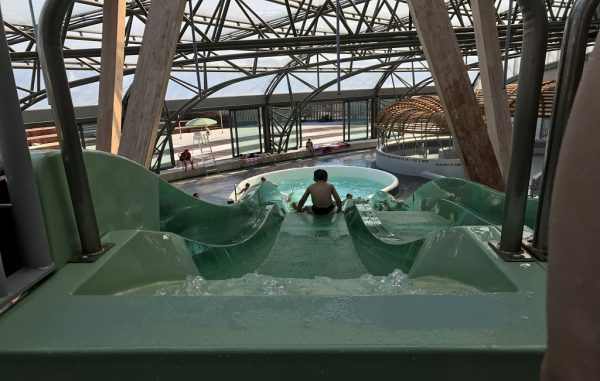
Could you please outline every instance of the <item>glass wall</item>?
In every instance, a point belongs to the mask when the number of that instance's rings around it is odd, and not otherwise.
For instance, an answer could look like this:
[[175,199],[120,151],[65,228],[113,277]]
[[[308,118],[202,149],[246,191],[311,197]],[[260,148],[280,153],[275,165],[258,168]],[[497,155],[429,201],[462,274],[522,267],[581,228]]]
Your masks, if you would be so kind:
[[302,118],[301,135],[304,143],[309,137],[315,145],[324,145],[336,142],[343,141],[344,102],[315,102],[307,105],[302,112]]
[[259,153],[263,152],[262,135],[262,126],[259,109],[245,109],[243,110],[239,110],[231,111],[231,117],[232,121],[231,126],[234,151],[234,156],[247,155],[254,153]]
[[370,100],[361,100],[359,101],[349,101],[345,103],[346,111],[346,116],[344,126],[344,140],[349,141],[369,139],[370,135],[371,120],[370,119]]
[[295,150],[300,146],[299,142],[301,138],[300,135],[300,118],[298,118],[291,107],[269,107],[270,119],[270,131],[273,142],[273,151],[277,152],[279,148],[285,146],[284,141],[285,143],[286,136],[281,137],[283,131],[291,129],[287,146],[287,150]]

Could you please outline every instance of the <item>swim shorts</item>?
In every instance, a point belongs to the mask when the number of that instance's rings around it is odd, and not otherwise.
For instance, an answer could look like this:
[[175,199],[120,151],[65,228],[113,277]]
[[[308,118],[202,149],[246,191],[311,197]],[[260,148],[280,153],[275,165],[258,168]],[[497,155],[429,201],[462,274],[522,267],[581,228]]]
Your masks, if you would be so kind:
[[312,206],[312,210],[313,214],[318,215],[324,215],[328,214],[333,211],[335,205],[331,204],[327,207],[322,207]]

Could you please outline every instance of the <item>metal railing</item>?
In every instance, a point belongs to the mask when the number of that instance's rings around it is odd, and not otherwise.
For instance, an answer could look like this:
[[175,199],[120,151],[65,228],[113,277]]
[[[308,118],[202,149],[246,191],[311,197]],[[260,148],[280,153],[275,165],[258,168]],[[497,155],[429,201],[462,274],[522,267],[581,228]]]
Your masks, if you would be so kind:
[[544,70],[547,41],[547,21],[544,0],[519,0],[519,4],[522,10],[524,27],[523,48],[514,124],[509,175],[507,181],[501,239],[499,245],[491,244],[504,260],[516,260],[531,259],[522,249],[522,239],[527,201],[531,167],[533,155],[540,94]]
[[102,246],[82,151],[79,132],[76,121],[63,56],[63,41],[62,34],[65,17],[74,0],[47,0],[42,9],[39,21],[37,38],[40,62],[42,67],[49,100],[54,116],[67,181],[80,239],[82,251],[80,259],[87,261],[103,252]]

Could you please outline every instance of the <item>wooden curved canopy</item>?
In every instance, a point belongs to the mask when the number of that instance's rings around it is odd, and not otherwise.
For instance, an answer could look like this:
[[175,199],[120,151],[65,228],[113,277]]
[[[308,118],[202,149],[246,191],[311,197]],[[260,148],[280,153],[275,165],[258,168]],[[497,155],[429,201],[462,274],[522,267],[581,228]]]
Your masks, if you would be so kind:
[[451,133],[445,119],[442,106],[437,96],[418,96],[397,102],[387,107],[381,111],[376,120],[376,128],[386,131],[396,130],[406,133],[416,133],[430,135],[447,135]]
[[[432,136],[441,135],[449,135],[450,131],[444,115],[443,108],[437,96],[416,96],[411,98],[400,101],[388,106],[380,112],[376,119],[376,128],[382,131],[391,131],[405,133],[415,133]],[[548,118],[550,117],[555,90],[555,81],[548,81],[543,83],[541,92],[540,105],[538,112],[538,117],[543,118]],[[506,87],[507,98],[511,115],[514,115],[516,103],[518,84],[508,84]],[[475,93],[482,115],[484,114],[483,92],[479,88]]]

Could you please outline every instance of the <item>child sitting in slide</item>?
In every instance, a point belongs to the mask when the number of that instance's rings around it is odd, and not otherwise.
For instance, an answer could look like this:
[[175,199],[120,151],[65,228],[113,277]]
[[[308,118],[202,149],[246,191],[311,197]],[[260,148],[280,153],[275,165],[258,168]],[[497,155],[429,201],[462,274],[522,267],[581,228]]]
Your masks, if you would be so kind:
[[[335,186],[327,182],[328,176],[327,172],[322,169],[317,169],[314,173],[314,181],[316,182],[308,187],[297,205],[293,202],[292,206],[297,212],[301,212],[305,211],[317,215],[326,215],[333,211],[336,206],[338,212],[342,212],[342,203]],[[312,201],[312,206],[303,207],[310,194]],[[332,196],[335,202],[335,206],[332,200]]]

